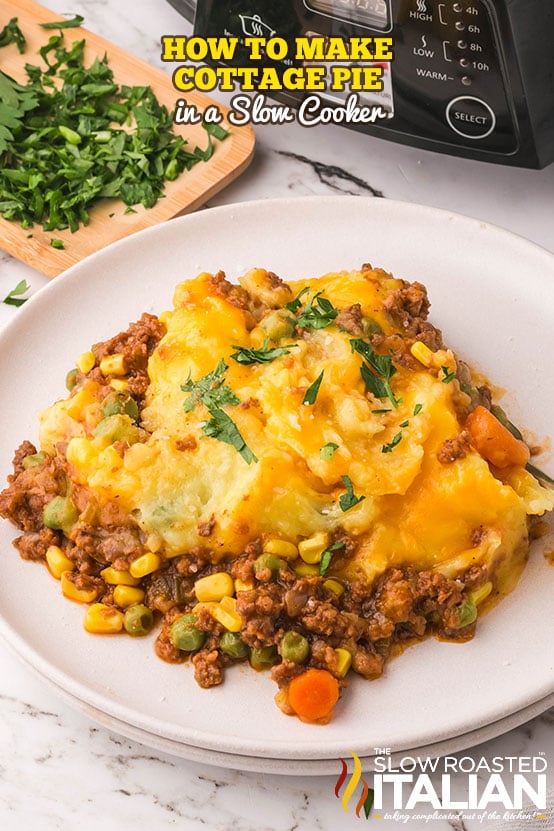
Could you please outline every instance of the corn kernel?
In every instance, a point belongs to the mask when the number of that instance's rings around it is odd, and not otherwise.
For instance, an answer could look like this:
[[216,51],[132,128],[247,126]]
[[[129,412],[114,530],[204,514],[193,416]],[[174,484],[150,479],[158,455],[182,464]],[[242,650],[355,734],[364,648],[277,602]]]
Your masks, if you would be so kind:
[[430,367],[433,361],[434,352],[421,341],[415,341],[412,345],[410,349],[412,356],[425,366]]
[[101,603],[94,603],[87,609],[84,620],[84,626],[87,632],[98,634],[108,634],[120,632],[122,630],[124,617],[122,613],[114,607]]
[[347,650],[343,648],[336,648],[335,652],[337,656],[337,672],[341,677],[345,677],[349,670],[351,666],[352,662],[352,657],[351,653]]
[[226,596],[220,600],[220,606],[228,611],[232,612],[236,612],[236,597]]
[[297,546],[290,542],[282,539],[273,538],[266,541],[263,546],[263,552],[273,554],[290,560],[294,560],[298,558],[298,550]]
[[49,570],[55,578],[60,579],[64,571],[72,572],[75,568],[75,564],[70,559],[66,557],[64,553],[60,547],[55,545],[50,545],[46,552],[46,559]]
[[253,581],[244,581],[237,577],[234,582],[234,588],[236,593],[243,591],[250,591],[254,589],[254,585]]
[[95,364],[95,357],[91,350],[84,353],[77,359],[76,364],[77,367],[81,373],[86,374],[92,370]]
[[129,382],[123,379],[114,378],[110,380],[109,386],[117,391],[124,391],[128,388]]
[[109,584],[115,585],[138,586],[140,581],[139,579],[132,576],[129,571],[120,571],[115,569],[111,566],[110,566],[103,569],[100,573],[105,582]]
[[325,532],[318,532],[311,537],[299,543],[298,548],[301,557],[307,564],[315,564],[320,562],[322,553],[329,544],[329,535]]
[[196,596],[199,601],[219,601],[225,596],[232,596],[234,593],[234,584],[230,575],[225,572],[218,572],[196,580],[194,587]]
[[468,598],[477,606],[485,600],[489,596],[492,591],[493,587],[492,583],[489,581],[482,586],[468,593]]
[[98,593],[96,588],[86,589],[78,589],[75,585],[71,578],[73,572],[65,571],[61,575],[61,586],[63,594],[68,598],[77,602],[86,603],[90,603],[97,599]]
[[129,567],[129,571],[132,577],[136,578],[140,578],[152,573],[160,567],[161,559],[158,555],[151,552],[147,552],[132,562]]
[[144,600],[145,593],[142,589],[123,585],[117,585],[113,593],[113,597],[116,604],[122,608],[126,608],[129,606],[140,603]]
[[242,617],[235,611],[230,611],[222,606],[221,603],[214,603],[209,609],[210,615],[228,631],[233,632],[239,632],[242,626]]
[[117,353],[104,357],[100,362],[100,369],[102,374],[106,376],[110,374],[119,375],[126,375],[125,360],[123,353]]
[[159,535],[155,533],[150,533],[146,540],[146,545],[148,549],[154,553],[160,551],[163,545],[163,541]]
[[294,567],[295,574],[300,577],[315,576],[319,575],[319,565],[315,564],[310,564],[302,562]]
[[328,578],[330,579],[325,580],[323,584],[324,587],[334,592],[338,597],[344,593],[345,589],[341,582],[333,578]]

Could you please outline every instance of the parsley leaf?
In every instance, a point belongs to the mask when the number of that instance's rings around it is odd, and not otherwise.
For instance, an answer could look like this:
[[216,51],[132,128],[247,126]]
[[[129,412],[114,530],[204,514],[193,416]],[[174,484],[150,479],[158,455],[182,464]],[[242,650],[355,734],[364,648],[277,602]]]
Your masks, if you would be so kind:
[[304,396],[302,404],[306,405],[312,405],[315,403],[324,374],[324,370],[322,370],[318,377],[315,380],[308,388]]
[[0,47],[6,46],[12,43],[15,43],[20,54],[25,53],[26,39],[18,24],[18,18],[13,16],[0,32]]
[[364,359],[366,363],[362,364],[360,372],[366,386],[373,395],[378,398],[388,397],[396,410],[401,399],[397,399],[392,390],[390,382],[397,370],[392,361],[392,356],[378,355],[373,348],[371,344],[360,338],[350,339],[352,352],[358,352]]
[[76,14],[73,18],[39,24],[43,29],[55,29],[76,28],[81,26],[84,21],[84,17],[78,14]]
[[450,372],[447,366],[441,366],[441,370],[443,371],[444,375],[442,379],[442,383],[447,384],[451,382],[456,376],[456,370]]
[[413,415],[416,416],[420,413],[423,407],[424,406],[420,403],[417,403],[414,408]]
[[403,435],[400,430],[393,438],[391,442],[382,446],[382,453],[389,453],[399,444],[402,439]]
[[241,364],[248,365],[256,363],[268,363],[283,355],[289,354],[291,348],[296,348],[298,344],[288,344],[284,346],[268,349],[269,339],[265,339],[263,346],[259,349],[251,349],[233,344],[233,349],[238,350],[229,357]]
[[319,572],[320,576],[324,576],[329,568],[334,552],[340,549],[345,549],[345,542],[337,542],[327,547],[322,553],[319,568]]
[[339,499],[340,509],[345,512],[354,507],[367,497],[363,496],[358,497],[354,494],[352,481],[349,476],[343,474],[342,479],[346,489],[346,493],[341,495]]
[[202,437],[212,437],[233,446],[247,463],[258,462],[257,458],[247,445],[233,420],[221,409],[215,408],[210,410],[211,419],[204,424],[202,432]]
[[332,459],[336,451],[339,447],[339,445],[333,442],[329,442],[320,448],[320,458],[325,461]]
[[406,421],[401,422],[399,426],[402,428],[405,428],[409,426],[409,420],[404,420]]
[[15,288],[10,291],[3,301],[6,305],[10,305],[18,307],[23,305],[26,302],[27,298],[18,297],[28,291],[30,287],[24,279],[17,284]]
[[60,239],[55,238],[51,238],[50,243],[51,247],[63,250],[65,247],[64,241]]
[[323,292],[319,292],[310,299],[297,319],[298,326],[305,329],[320,329],[328,327],[334,321],[338,314],[338,310],[334,308],[331,302],[322,296]]
[[372,414],[383,414],[392,412],[392,409],[388,408],[380,408],[382,409],[377,409],[371,410]]
[[204,404],[209,410],[218,409],[224,406],[240,404],[239,398],[235,395],[230,387],[224,384],[223,376],[229,365],[221,358],[214,370],[195,382],[190,379],[180,388],[185,392],[191,392],[190,396],[185,399],[183,406],[185,412],[191,412],[198,403]]
[[284,308],[294,314],[301,308],[302,302],[301,303],[302,298],[310,289],[309,287],[305,287],[293,300],[286,304]]

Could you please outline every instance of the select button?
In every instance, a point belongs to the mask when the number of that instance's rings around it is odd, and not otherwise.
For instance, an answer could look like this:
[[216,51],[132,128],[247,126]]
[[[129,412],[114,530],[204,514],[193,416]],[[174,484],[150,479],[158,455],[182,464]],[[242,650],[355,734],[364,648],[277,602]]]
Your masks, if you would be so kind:
[[485,138],[492,133],[496,125],[496,117],[490,106],[480,99],[469,96],[461,96],[451,100],[446,109],[446,119],[450,127],[458,134],[464,137],[477,140]]

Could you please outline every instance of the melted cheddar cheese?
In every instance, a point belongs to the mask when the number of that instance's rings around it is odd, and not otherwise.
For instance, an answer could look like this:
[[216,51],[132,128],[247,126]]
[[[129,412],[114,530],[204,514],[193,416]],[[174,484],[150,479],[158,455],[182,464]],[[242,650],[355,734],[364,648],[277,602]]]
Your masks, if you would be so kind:
[[[369,344],[371,336],[344,330],[336,316],[320,328],[298,325],[298,308],[345,310],[359,304],[360,319],[382,336],[375,352],[388,358],[392,346],[402,345],[403,329],[388,310],[384,300],[407,284],[384,272],[364,267],[363,271],[332,273],[313,280],[282,284],[259,268],[239,280],[251,300],[246,304],[224,291],[213,275],[203,274],[176,287],[173,309],[160,316],[168,329],[148,361],[149,384],[139,426],[127,443],[110,443],[94,433],[101,416],[100,384],[91,378],[84,379],[76,393],[42,413],[41,444],[48,451],[64,440],[73,480],[90,489],[100,504],[114,502],[132,517],[166,557],[175,557],[199,546],[210,549],[213,562],[240,554],[247,543],[258,537],[275,537],[297,543],[323,530],[332,539],[345,534],[356,544],[352,557],[335,556],[329,573],[373,580],[391,566],[413,565],[417,570],[434,569],[452,578],[474,565],[487,565],[497,576],[499,589],[508,588],[520,569],[526,551],[528,515],[552,509],[554,498],[521,468],[496,471],[470,446],[449,464],[439,460],[440,448],[462,432],[459,414],[469,402],[455,376],[456,357],[447,348],[434,353],[431,366],[425,366],[404,350],[405,360],[392,359],[391,396],[377,396],[362,377],[363,356],[351,343],[359,337]],[[200,398],[187,408],[183,406],[198,383],[223,364],[218,382],[231,389],[235,403],[221,406],[253,457],[248,460],[235,443],[205,433],[213,413]],[[282,349],[274,360],[242,364],[232,357],[238,349]],[[321,379],[312,404],[305,398]]]

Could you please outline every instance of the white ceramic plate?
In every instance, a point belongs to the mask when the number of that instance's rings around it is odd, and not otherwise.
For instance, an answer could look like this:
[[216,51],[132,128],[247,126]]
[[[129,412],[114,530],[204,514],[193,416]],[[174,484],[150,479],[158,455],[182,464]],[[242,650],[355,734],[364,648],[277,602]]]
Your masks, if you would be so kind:
[[[174,284],[203,270],[224,269],[232,279],[254,265],[266,267],[289,279],[356,267],[367,261],[429,286],[433,319],[444,330],[447,342],[512,393],[504,401],[514,420],[527,425],[538,441],[550,432],[554,400],[550,357],[554,352],[554,256],[505,231],[468,218],[410,204],[346,197],[253,202],[205,211],[152,228],[102,250],[60,276],[24,306],[0,338],[0,382],[3,422],[0,434],[0,481],[5,480],[13,450],[23,438],[37,438],[37,412],[65,393],[64,374],[90,344],[114,334],[145,311],[160,312],[169,306]],[[383,678],[371,683],[355,678],[327,727],[305,725],[281,714],[272,701],[276,688],[268,677],[241,667],[229,672],[223,685],[205,692],[196,686],[189,666],[169,666],[155,657],[150,640],[89,636],[82,629],[83,608],[62,598],[58,584],[40,566],[21,561],[11,547],[12,527],[4,521],[0,526],[2,566],[0,585],[0,632],[28,663],[74,698],[137,730],[183,745],[242,756],[305,760],[334,759],[351,749],[366,757],[382,746],[399,750],[438,744],[494,723],[547,698],[554,690],[552,638],[554,634],[554,571],[541,554],[549,539],[533,545],[531,561],[516,591],[480,623],[477,637],[468,644],[422,643],[388,666]]]

